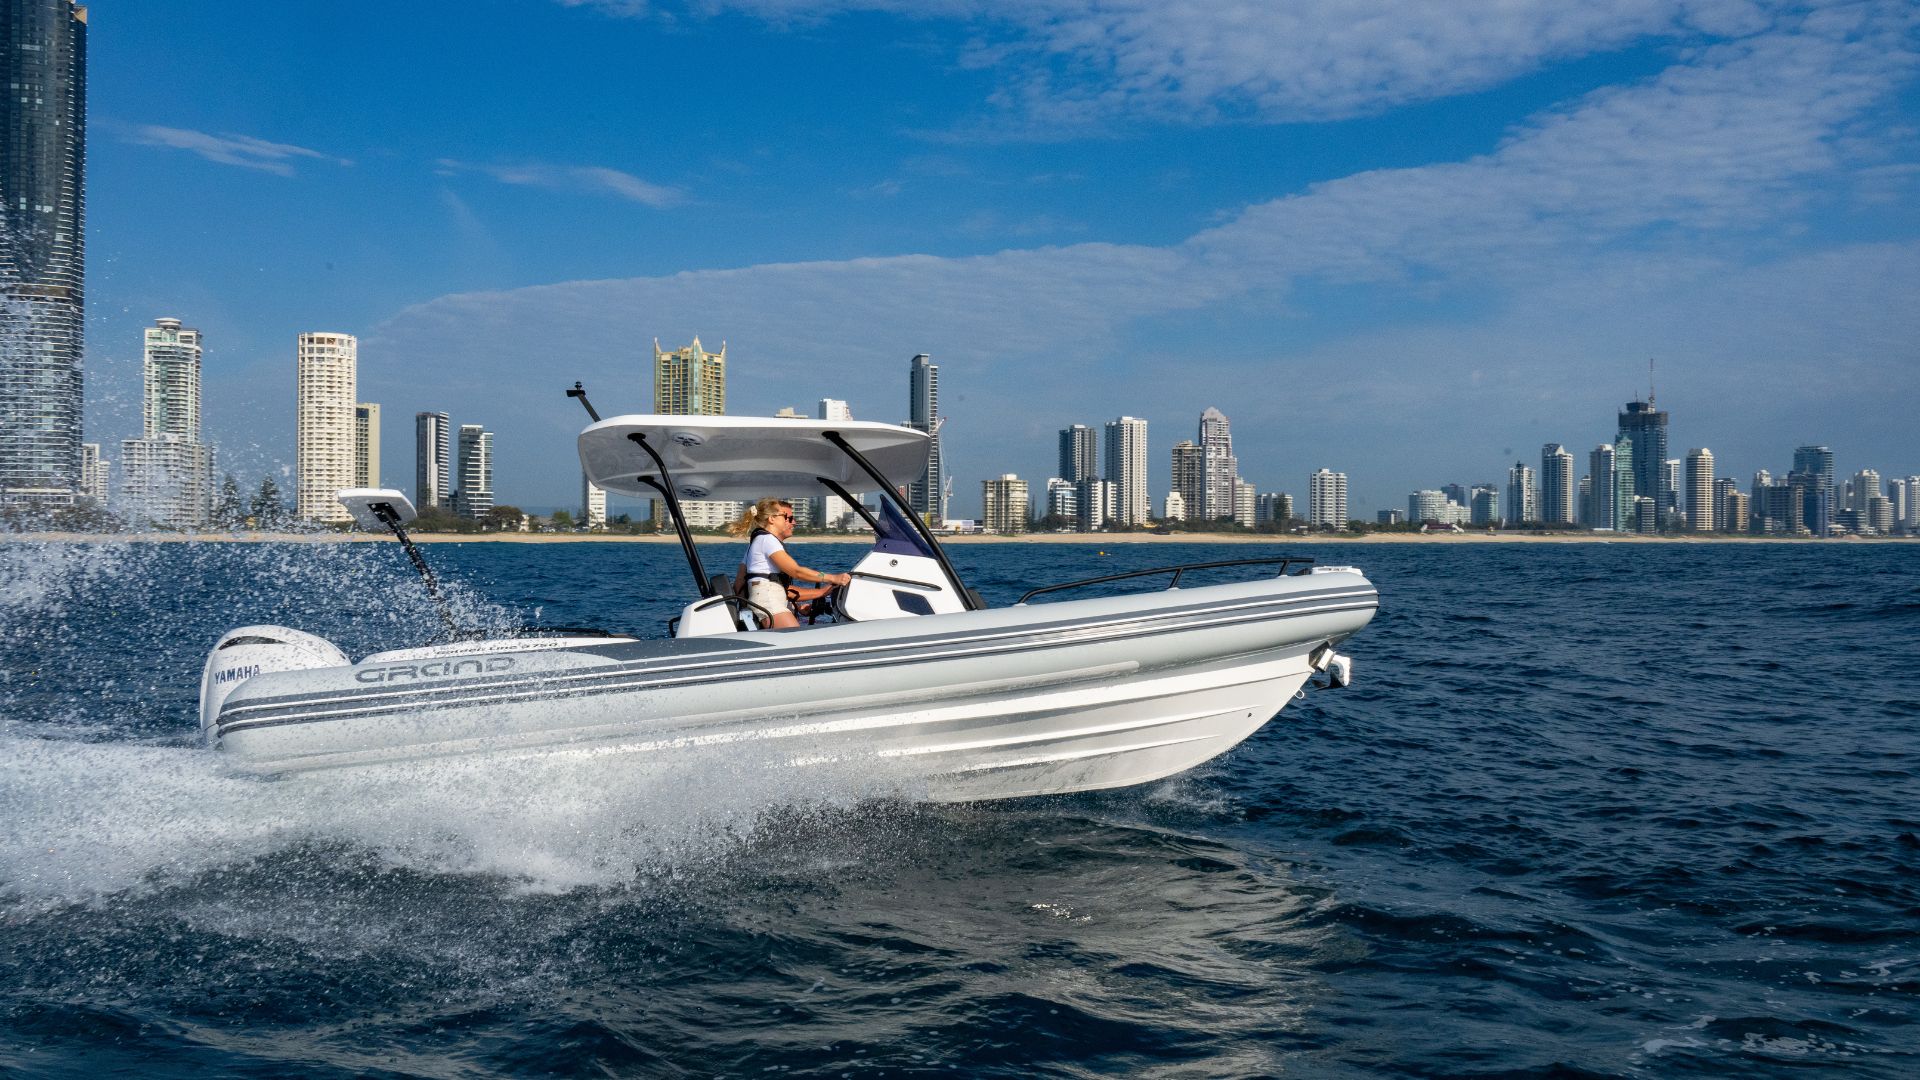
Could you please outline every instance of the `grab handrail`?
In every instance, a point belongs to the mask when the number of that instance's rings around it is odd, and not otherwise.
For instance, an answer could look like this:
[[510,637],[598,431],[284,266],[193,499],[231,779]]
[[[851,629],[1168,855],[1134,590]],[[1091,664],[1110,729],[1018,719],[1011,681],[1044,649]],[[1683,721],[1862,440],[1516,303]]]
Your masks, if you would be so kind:
[[1171,573],[1173,577],[1167,588],[1178,588],[1180,576],[1187,571],[1239,566],[1280,564],[1276,576],[1284,576],[1292,564],[1312,565],[1315,561],[1312,557],[1286,556],[1252,559],[1183,564],[1104,576],[1033,589],[1022,595],[1015,605],[1024,605],[1031,597],[1042,594],[1132,578]]

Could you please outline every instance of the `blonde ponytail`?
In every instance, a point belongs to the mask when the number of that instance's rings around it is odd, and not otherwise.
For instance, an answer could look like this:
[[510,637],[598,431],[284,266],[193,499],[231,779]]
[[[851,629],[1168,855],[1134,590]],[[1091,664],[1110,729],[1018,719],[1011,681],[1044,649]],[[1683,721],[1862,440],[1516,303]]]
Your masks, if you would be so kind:
[[777,510],[791,507],[791,502],[775,497],[768,497],[760,500],[749,507],[736,519],[727,525],[726,530],[729,534],[737,538],[747,537],[756,529],[765,529]]

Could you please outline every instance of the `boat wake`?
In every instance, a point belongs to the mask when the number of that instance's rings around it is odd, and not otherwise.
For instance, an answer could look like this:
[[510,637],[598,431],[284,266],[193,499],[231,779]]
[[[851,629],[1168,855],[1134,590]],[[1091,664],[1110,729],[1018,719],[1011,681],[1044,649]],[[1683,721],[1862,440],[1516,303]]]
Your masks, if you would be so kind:
[[623,885],[641,876],[675,872],[716,857],[753,832],[769,814],[852,806],[875,795],[900,793],[871,762],[849,759],[798,770],[789,766],[790,747],[763,754],[737,744],[708,755],[682,755],[673,771],[637,769],[630,760],[532,758],[514,762],[427,761],[275,781],[231,774],[217,756],[196,747],[92,742],[0,731],[0,898],[31,907],[94,903],[129,892],[178,884],[203,873],[314,845],[345,847],[392,867],[432,873],[490,876],[528,893]]

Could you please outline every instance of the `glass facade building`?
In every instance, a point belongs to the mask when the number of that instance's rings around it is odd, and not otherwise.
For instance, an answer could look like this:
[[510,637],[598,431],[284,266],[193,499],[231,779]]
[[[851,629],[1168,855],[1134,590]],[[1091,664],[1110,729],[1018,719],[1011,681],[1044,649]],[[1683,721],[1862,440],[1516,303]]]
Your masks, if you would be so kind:
[[5,20],[0,22],[0,57],[10,89],[0,106],[0,272],[0,505],[71,505],[81,491],[84,297],[84,190],[86,114],[86,11],[69,0],[5,0]]

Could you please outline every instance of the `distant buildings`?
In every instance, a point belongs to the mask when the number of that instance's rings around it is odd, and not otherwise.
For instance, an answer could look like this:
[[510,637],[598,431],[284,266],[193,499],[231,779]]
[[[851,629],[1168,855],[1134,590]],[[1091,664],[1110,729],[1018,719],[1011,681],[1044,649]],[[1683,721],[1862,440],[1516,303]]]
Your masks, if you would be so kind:
[[982,481],[983,512],[982,525],[985,531],[1006,535],[1027,532],[1029,520],[1029,494],[1027,482],[1008,472],[999,478]]
[[213,497],[213,453],[201,440],[202,385],[201,380],[202,347],[199,330],[184,327],[178,318],[161,318],[144,332],[143,359],[142,438],[122,442],[122,505],[128,517],[138,523],[180,530],[202,529],[211,521]]
[[581,509],[580,524],[590,531],[603,530],[607,524],[607,492],[587,478],[583,471],[582,478]]
[[1618,522],[1616,499],[1619,485],[1616,476],[1615,447],[1610,443],[1602,443],[1589,452],[1588,500],[1583,521],[1590,529],[1615,530]]
[[1202,456],[1202,476],[1204,499],[1202,515],[1207,521],[1233,517],[1239,480],[1236,457],[1233,452],[1230,422],[1217,408],[1210,407],[1203,411],[1198,423],[1198,438]]
[[1069,484],[1076,484],[1099,476],[1097,434],[1090,426],[1075,424],[1059,431],[1059,452],[1058,477]]
[[[814,523],[819,527],[827,529],[839,529],[848,527],[848,519],[856,513],[847,502],[837,496],[828,495],[812,498],[811,516]],[[845,421],[854,419],[851,410],[845,399],[821,398],[817,402],[815,415],[817,419],[831,421]]]
[[1538,499],[1539,495],[1535,471],[1523,462],[1517,462],[1509,469],[1507,485],[1505,524],[1510,527],[1528,523],[1537,523],[1542,521]]
[[1151,515],[1147,487],[1147,439],[1148,423],[1145,419],[1123,416],[1105,424],[1106,480],[1113,485],[1113,517],[1122,528],[1146,524]]
[[[1668,413],[1655,409],[1651,393],[1648,400],[1630,402],[1618,416],[1618,431],[1615,441],[1616,449],[1625,440],[1632,444],[1633,495],[1650,497],[1655,500],[1656,514],[1674,501],[1674,492],[1668,483],[1665,467],[1668,451]],[[1626,506],[1627,512],[1638,514],[1629,502]]]
[[726,343],[718,353],[707,352],[696,335],[689,346],[669,352],[661,350],[657,337],[653,342],[654,412],[664,414],[723,415],[726,408]]
[[1167,503],[1168,517],[1172,518],[1171,509],[1177,505],[1181,515],[1173,520],[1207,521],[1206,510],[1207,485],[1205,453],[1202,447],[1190,440],[1183,439],[1172,446],[1170,452],[1170,498]]
[[1284,527],[1294,518],[1294,506],[1291,494],[1277,493],[1260,493],[1256,500],[1256,525],[1275,525]]
[[1540,522],[1550,526],[1563,526],[1576,524],[1576,489],[1574,456],[1559,443],[1550,443],[1543,446],[1541,471],[1539,475],[1540,495]]
[[1718,531],[1714,468],[1714,456],[1708,448],[1691,449],[1685,460],[1686,522],[1689,532],[1706,533]]
[[424,411],[416,413],[415,501],[421,512],[431,508],[450,510],[452,486],[452,433],[449,414],[445,412]]
[[1806,526],[1815,536],[1826,536],[1830,530],[1835,509],[1835,461],[1833,451],[1825,445],[1803,445],[1795,449],[1793,467],[1788,479],[1800,478],[1803,494],[1802,517]]
[[487,518],[494,507],[493,474],[493,434],[478,424],[462,424],[458,431],[458,486],[454,495],[455,513],[478,521]]
[[1349,523],[1347,499],[1347,475],[1323,467],[1311,476],[1309,482],[1309,524],[1316,528],[1345,529]]
[[[719,353],[706,352],[696,334],[689,346],[670,352],[662,351],[657,338],[653,342],[654,412],[662,414],[716,416],[725,414],[727,385],[727,348],[724,340]],[[689,524],[695,527],[719,527],[733,519],[740,511],[738,502],[722,500],[683,500],[680,507]],[[652,499],[651,517],[658,524],[667,517],[664,500]]]
[[917,354],[910,361],[909,426],[930,435],[930,446],[927,464],[922,476],[908,485],[908,504],[930,525],[944,524],[945,479],[940,440],[941,420],[939,410],[939,367],[932,363],[928,354]]
[[296,517],[319,523],[347,523],[353,518],[336,497],[339,490],[357,486],[356,421],[357,338],[345,333],[313,332],[298,335],[296,362]]
[[[0,229],[0,506],[70,506],[88,482],[82,473],[85,153],[87,121],[87,14],[71,0],[8,0],[0,36],[0,63],[11,91],[1,98],[0,200],[7,228]],[[192,467],[187,458],[170,449],[162,455],[179,459],[155,467]]]
[[381,488],[380,407],[377,403],[355,403],[355,458],[356,486],[367,488]]
[[99,443],[83,443],[82,447],[81,482],[81,494],[103,508],[108,503],[109,491],[110,462],[101,457]]

